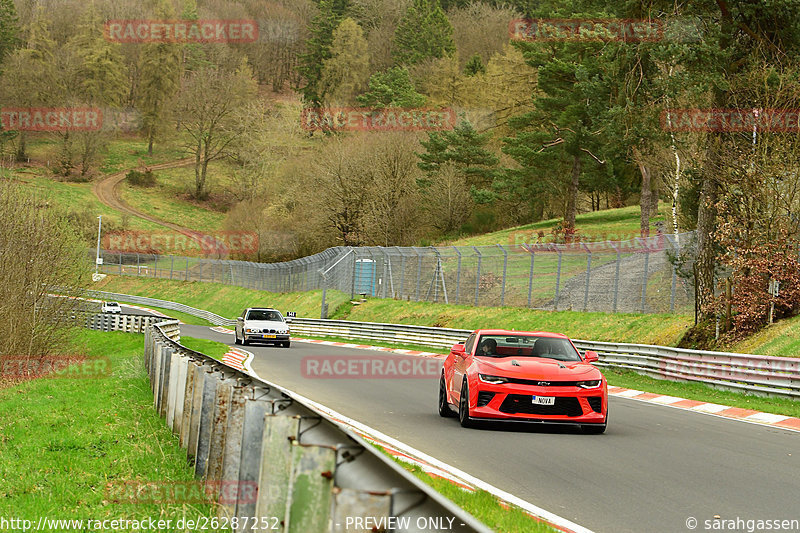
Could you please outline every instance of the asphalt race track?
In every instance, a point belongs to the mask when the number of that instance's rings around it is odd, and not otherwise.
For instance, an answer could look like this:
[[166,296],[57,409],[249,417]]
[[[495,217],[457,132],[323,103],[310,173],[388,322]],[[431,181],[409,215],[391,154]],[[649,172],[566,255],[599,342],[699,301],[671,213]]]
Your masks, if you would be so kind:
[[[294,342],[290,348],[256,345],[244,347],[256,355],[252,366],[260,376],[307,397],[534,504],[597,532],[686,532],[688,517],[699,519],[698,531],[704,531],[704,522],[718,515],[725,519],[800,519],[800,433],[619,398],[610,398],[609,428],[604,435],[583,435],[577,428],[521,425],[462,429],[455,418],[441,419],[436,412],[437,379],[312,379],[301,376],[301,359],[305,356],[378,356],[379,352]],[[181,325],[181,335],[218,341],[233,345],[233,336],[211,331],[208,327]]]

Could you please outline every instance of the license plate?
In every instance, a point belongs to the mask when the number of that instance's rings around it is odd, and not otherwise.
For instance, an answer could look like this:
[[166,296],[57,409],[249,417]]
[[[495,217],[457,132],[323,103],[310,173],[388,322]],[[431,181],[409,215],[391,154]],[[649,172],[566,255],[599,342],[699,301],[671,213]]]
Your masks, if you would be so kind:
[[276,338],[276,335],[263,335],[263,338],[268,339],[272,339]]
[[532,403],[538,405],[554,405],[555,401],[555,397],[539,396],[532,396]]

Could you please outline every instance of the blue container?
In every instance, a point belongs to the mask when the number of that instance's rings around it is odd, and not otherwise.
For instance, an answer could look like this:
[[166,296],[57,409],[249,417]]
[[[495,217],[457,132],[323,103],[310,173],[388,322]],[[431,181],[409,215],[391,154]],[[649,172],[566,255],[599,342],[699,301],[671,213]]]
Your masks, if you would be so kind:
[[355,262],[354,285],[356,294],[365,294],[371,296],[375,296],[375,261],[371,259],[357,259]]

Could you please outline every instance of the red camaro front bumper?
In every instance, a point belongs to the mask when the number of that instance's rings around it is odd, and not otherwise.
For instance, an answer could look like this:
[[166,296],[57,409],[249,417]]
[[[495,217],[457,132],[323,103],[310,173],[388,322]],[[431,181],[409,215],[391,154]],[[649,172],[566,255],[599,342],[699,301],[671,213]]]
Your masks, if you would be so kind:
[[[470,384],[469,416],[474,419],[536,421],[553,423],[602,424],[606,422],[608,405],[607,386],[604,379],[599,387],[590,390],[573,385],[559,386],[544,386],[521,384],[491,384],[480,381]],[[539,403],[534,399],[539,397],[552,398]]]

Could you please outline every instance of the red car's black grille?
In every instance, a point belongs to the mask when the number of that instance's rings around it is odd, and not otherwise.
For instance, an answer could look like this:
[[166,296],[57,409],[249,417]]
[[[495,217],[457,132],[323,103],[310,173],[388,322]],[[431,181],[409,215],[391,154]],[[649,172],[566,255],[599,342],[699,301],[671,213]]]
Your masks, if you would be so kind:
[[602,413],[602,397],[588,397],[587,400],[592,410],[598,413]]
[[554,381],[538,380],[515,378],[508,378],[508,383],[517,384],[539,386],[551,387],[552,386],[577,386],[578,381]]
[[509,414],[553,415],[573,417],[581,416],[583,412],[578,399],[574,397],[556,397],[554,405],[544,405],[532,404],[532,395],[508,395],[501,405],[498,411]]
[[481,391],[478,395],[477,403],[477,407],[483,407],[489,404],[496,393],[485,391]]

